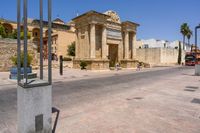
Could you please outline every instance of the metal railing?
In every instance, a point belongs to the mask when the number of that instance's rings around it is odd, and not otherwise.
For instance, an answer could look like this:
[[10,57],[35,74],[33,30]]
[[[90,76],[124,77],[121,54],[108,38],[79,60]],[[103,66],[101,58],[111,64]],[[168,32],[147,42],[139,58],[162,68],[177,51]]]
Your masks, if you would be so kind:
[[[39,12],[40,18],[40,62],[40,67],[39,72],[40,70],[40,76],[39,80],[43,81],[43,82],[30,82],[28,78],[27,68],[28,66],[27,61],[28,53],[27,49],[28,45],[28,32],[27,23],[28,13],[28,9],[27,4],[28,6],[28,0],[23,0],[23,17],[24,41],[24,46],[23,53],[22,53],[21,48],[21,40],[20,36],[21,30],[21,4],[22,0],[17,0],[17,43],[17,62],[18,74],[18,85],[19,85],[25,88],[35,87],[42,86],[51,85],[52,83],[52,72],[51,68],[52,64],[51,62],[52,58],[51,51],[51,41],[52,23],[52,0],[48,0],[48,79],[47,83],[46,80],[44,83],[43,67],[43,48],[44,50],[43,45],[43,0],[40,0],[39,5],[40,3],[40,14]],[[21,78],[21,67],[25,68],[24,69],[24,76],[22,80]],[[22,54],[24,55],[23,66],[21,66],[21,54]]]

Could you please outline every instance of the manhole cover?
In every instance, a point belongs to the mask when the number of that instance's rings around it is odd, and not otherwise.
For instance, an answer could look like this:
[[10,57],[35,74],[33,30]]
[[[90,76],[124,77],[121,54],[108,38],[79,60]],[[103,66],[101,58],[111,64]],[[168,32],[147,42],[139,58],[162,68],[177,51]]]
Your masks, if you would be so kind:
[[133,99],[137,100],[140,100],[144,98],[140,97],[135,97],[133,98],[129,98],[125,99],[129,101],[131,100],[135,100]]
[[200,104],[200,99],[195,98],[190,102],[193,103]]
[[195,89],[199,89],[199,87],[191,86],[186,86],[186,88]]
[[197,90],[188,89],[184,89],[184,91],[186,91],[193,92]]

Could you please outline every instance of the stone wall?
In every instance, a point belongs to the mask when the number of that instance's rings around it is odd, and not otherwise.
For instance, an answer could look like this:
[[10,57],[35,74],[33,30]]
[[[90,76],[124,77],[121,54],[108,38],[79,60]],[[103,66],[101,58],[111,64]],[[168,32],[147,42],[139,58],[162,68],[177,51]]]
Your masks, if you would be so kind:
[[[10,58],[15,55],[17,54],[17,40],[9,39],[0,39],[0,71],[7,71],[13,66],[12,62]],[[33,43],[29,42],[28,47],[28,49],[29,53],[33,56],[33,59],[32,66],[36,66],[38,62],[37,59],[37,53],[35,45]],[[23,50],[23,46],[22,44],[22,48]]]
[[[152,66],[161,65],[170,65],[177,64],[178,58],[178,49],[168,48],[146,48],[142,49],[137,49],[136,52],[136,56],[137,60],[147,63],[148,63]],[[185,53],[186,52],[182,51],[182,62],[184,62]]]

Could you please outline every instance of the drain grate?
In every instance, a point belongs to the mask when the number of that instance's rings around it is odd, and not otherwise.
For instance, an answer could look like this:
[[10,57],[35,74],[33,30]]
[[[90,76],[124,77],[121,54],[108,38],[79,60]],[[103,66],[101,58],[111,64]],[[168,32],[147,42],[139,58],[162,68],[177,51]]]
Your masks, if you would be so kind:
[[184,89],[184,91],[186,91],[193,92],[197,90],[188,89]]
[[135,97],[133,98],[129,98],[125,99],[129,101],[131,100],[135,100],[133,99],[137,100],[140,100],[144,98],[140,97]]
[[199,89],[199,87],[191,86],[186,86],[186,88],[193,89]]
[[190,102],[193,103],[200,104],[200,99],[195,98]]

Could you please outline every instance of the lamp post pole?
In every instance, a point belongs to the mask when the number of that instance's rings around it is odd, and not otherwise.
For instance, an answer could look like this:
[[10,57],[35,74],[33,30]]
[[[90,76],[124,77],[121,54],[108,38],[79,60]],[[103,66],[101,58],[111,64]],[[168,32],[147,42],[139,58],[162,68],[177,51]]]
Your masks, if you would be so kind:
[[198,35],[197,30],[200,29],[200,23],[198,27],[197,25],[195,28],[195,52],[197,55],[197,47],[198,39],[197,35],[197,33]]
[[197,34],[198,30],[199,28],[200,30],[200,23],[199,25],[195,27],[195,55],[196,59],[195,63],[196,61],[195,68],[195,75],[200,76],[200,64],[198,64],[198,58],[196,57],[200,56],[198,54],[198,49],[197,48],[198,44],[197,46],[198,42],[198,32]]

